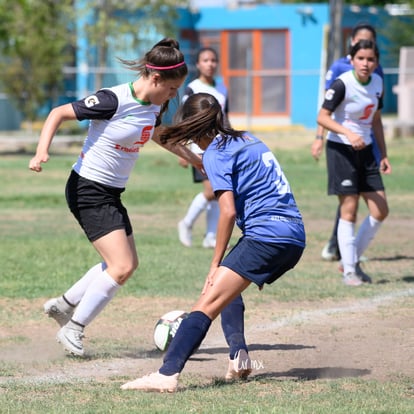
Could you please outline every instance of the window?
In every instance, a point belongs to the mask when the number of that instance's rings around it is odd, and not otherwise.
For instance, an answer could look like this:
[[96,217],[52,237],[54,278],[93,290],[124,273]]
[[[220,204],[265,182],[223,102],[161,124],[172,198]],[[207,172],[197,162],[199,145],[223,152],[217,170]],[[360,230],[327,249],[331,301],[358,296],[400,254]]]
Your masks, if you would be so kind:
[[[211,32],[200,32],[201,41],[203,45],[209,44],[213,38],[220,55],[221,69],[221,74],[225,83],[229,89],[230,112],[235,113],[249,113],[256,116],[265,115],[287,114],[289,110],[289,100],[290,86],[289,66],[290,62],[289,55],[288,32],[284,30],[254,30],[250,31],[232,31],[216,32],[214,37]],[[220,42],[217,42],[219,33]]]

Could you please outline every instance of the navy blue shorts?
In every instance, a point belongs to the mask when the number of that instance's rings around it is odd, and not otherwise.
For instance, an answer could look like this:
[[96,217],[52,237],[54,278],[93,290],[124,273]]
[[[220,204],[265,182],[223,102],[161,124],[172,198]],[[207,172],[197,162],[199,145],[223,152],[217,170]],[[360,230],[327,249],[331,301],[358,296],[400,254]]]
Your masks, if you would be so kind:
[[92,242],[115,230],[121,229],[125,229],[127,236],[132,235],[132,228],[126,208],[122,205],[120,197],[122,192],[126,189],[106,186],[79,176],[73,169],[67,181],[65,194],[69,208],[77,220],[87,236],[88,240]]
[[326,148],[326,154],[328,173],[328,195],[350,195],[359,194],[363,192],[373,192],[385,190],[377,162],[374,155],[372,145],[367,146],[361,150],[355,150],[352,146],[329,141],[327,141]]
[[262,242],[242,237],[223,260],[221,265],[227,267],[260,287],[265,283],[271,284],[296,265],[301,258],[304,248],[294,244],[282,244]]

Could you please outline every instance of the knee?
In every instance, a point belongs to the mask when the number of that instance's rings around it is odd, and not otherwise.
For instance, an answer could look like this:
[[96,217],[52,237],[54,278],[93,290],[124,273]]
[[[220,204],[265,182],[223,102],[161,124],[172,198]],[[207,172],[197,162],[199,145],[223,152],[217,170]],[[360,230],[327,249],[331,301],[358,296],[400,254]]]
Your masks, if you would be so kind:
[[114,274],[114,278],[117,282],[118,284],[123,285],[133,274],[138,267],[139,263],[137,258],[136,260],[131,261],[130,263],[126,263],[118,264],[118,266],[112,271],[114,272],[109,274]]
[[389,209],[387,205],[386,204],[379,212],[378,217],[374,217],[379,221],[382,222],[388,217],[389,213]]

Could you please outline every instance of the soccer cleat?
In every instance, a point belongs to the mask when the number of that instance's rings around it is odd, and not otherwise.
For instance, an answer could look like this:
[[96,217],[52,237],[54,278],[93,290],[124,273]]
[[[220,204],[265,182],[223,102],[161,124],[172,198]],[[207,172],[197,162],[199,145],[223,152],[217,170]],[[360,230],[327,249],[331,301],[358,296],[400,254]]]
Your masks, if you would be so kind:
[[250,358],[245,349],[240,349],[236,354],[233,360],[229,360],[228,370],[225,376],[225,381],[231,381],[239,379],[247,379],[248,375],[252,372],[252,363]]
[[202,246],[204,247],[202,248],[210,248],[214,249],[216,246],[216,239],[214,234],[212,233],[208,233],[203,240]]
[[359,278],[355,272],[348,272],[347,274],[343,275],[343,283],[349,286],[360,286],[362,283],[361,279]]
[[151,392],[156,392],[165,393],[163,392],[173,393],[177,390],[178,384],[179,373],[174,374],[170,376],[164,375],[158,372],[158,371],[124,384],[121,387],[122,390],[139,390]]
[[53,298],[49,300],[45,303],[43,307],[44,309],[44,313],[48,315],[48,317],[52,318],[62,327],[67,324],[70,320],[72,316],[75,308],[67,304],[62,297],[57,298]]
[[178,224],[178,231],[179,239],[182,244],[187,247],[191,247],[192,245],[192,229],[185,224],[184,220],[181,220]]
[[372,283],[372,280],[370,276],[363,271],[361,267],[359,261],[356,265],[355,270],[356,275],[359,277],[362,282],[367,283]]
[[337,248],[333,246],[328,242],[324,247],[321,253],[321,256],[323,260],[330,261],[335,261],[339,260],[340,256],[339,252]]
[[84,328],[80,326],[76,326],[76,325],[72,323],[71,326],[63,326],[58,332],[56,337],[57,341],[63,345],[64,349],[73,355],[83,357],[84,355],[84,351],[82,339],[84,338],[84,331],[83,333]]
[[[359,278],[362,282],[367,283],[372,283],[372,280],[370,276],[363,271],[360,265],[360,262],[357,262],[355,268],[355,273]],[[338,269],[342,274],[344,270],[342,263],[340,263]]]

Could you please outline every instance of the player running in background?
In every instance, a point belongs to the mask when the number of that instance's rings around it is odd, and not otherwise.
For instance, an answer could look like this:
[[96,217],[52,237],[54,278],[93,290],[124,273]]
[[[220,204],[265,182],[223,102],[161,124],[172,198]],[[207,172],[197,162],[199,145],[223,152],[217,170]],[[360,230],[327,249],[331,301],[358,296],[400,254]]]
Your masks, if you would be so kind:
[[[339,76],[325,94],[325,99],[317,118],[318,124],[330,131],[327,136],[326,152],[328,172],[328,194],[338,196],[340,207],[340,217],[338,227],[338,242],[343,268],[343,280],[346,285],[357,286],[365,282],[371,283],[371,278],[360,268],[359,260],[388,214],[388,206],[380,171],[387,174],[391,173],[391,166],[388,160],[381,116],[383,85],[383,80],[374,72],[379,60],[378,48],[373,41],[361,40],[351,48],[351,62],[354,69]],[[362,223],[355,237],[355,229],[359,200],[361,196],[366,202],[369,213]],[[372,131],[376,139],[380,153],[380,163],[376,161],[372,147],[373,138]]]
[[[340,208],[338,206],[331,236],[328,242],[324,247],[321,254],[322,258],[329,261],[340,260],[340,254],[338,245],[337,234],[338,225],[340,214]],[[334,80],[343,73],[353,69],[351,61],[351,57],[348,53],[348,55],[339,59],[333,63],[326,74],[325,85],[325,90],[328,90],[331,86]],[[350,48],[360,40],[367,40],[376,41],[376,31],[372,25],[365,23],[360,23],[352,29],[350,43]],[[311,152],[313,157],[318,161],[322,153],[324,136],[325,130],[322,126],[318,125],[317,130],[316,137],[312,145]],[[372,147],[378,163],[380,162],[380,155],[375,138],[374,136],[372,142]],[[383,80],[384,77],[382,67],[378,64],[375,71]],[[359,272],[359,264],[357,270]]]
[[[215,248],[217,223],[219,212],[218,204],[210,183],[206,175],[192,166],[193,182],[203,184],[203,191],[197,194],[192,201],[187,211],[185,216],[178,224],[179,241],[186,247],[192,247],[192,228],[197,219],[203,211],[206,211],[206,232],[201,246],[208,248]],[[218,66],[219,59],[216,51],[208,46],[198,51],[196,59],[196,65],[198,73],[198,77],[187,85],[181,102],[185,102],[191,94],[202,92],[211,94],[217,99],[221,106],[226,119],[228,119],[228,98],[227,89],[222,82],[218,82],[215,78]],[[197,154],[202,154],[202,150],[193,142],[190,149]],[[180,158],[180,165],[184,167],[189,166],[185,160]]]
[[131,224],[127,211],[121,201],[121,197],[141,149],[151,138],[177,155],[185,157],[197,167],[202,167],[201,159],[184,146],[161,144],[154,129],[160,124],[162,115],[168,107],[169,100],[175,97],[187,74],[187,66],[177,40],[166,38],[159,42],[140,60],[122,62],[140,75],[137,80],[110,88],[101,89],[87,98],[54,108],[47,118],[41,132],[35,156],[30,160],[29,169],[38,172],[42,171],[42,164],[49,160],[49,148],[55,134],[62,122],[69,120],[91,120],[86,138],[80,155],[73,167],[66,185],[66,198],[69,207],[92,244],[102,258],[102,262],[94,266],[60,297],[51,299],[44,304],[45,313],[57,321],[61,328],[57,334],[57,339],[69,353],[79,356],[84,356],[83,340],[85,327],[99,314],[138,267],[138,258]]
[[[199,346],[207,333],[212,322],[228,304],[253,282],[261,289],[265,283],[271,284],[298,263],[305,247],[305,231],[301,216],[287,180],[275,156],[263,142],[248,133],[237,131],[225,125],[221,106],[213,96],[202,92],[189,97],[179,112],[178,124],[167,128],[160,136],[162,142],[184,143],[195,141],[204,152],[203,163],[220,206],[216,245],[210,267],[202,293],[188,317],[183,320],[165,355],[163,363],[159,371],[127,383],[121,387],[125,390],[132,389],[150,391],[173,392],[177,389],[179,376],[187,361]],[[229,253],[224,257],[235,223],[241,230],[243,235]],[[243,367],[249,355],[242,349],[233,367],[236,373]]]

